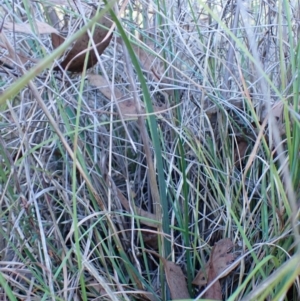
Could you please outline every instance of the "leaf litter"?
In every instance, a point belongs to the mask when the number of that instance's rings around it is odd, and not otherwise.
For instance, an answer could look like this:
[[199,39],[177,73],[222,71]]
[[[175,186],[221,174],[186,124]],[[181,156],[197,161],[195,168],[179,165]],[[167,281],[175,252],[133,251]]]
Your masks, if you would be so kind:
[[166,279],[169,287],[172,300],[181,299],[189,299],[190,297],[187,287],[186,280],[181,268],[181,267],[172,262],[165,259],[162,259],[166,276]]
[[[235,268],[237,264],[232,264],[237,257],[233,251],[234,247],[234,243],[230,239],[226,238],[221,240],[216,243],[212,250],[211,255],[209,261],[206,266],[207,278],[207,284],[212,286],[209,287],[204,295],[204,298],[214,300],[222,300],[222,291],[220,282],[218,278],[222,278],[226,276]],[[172,300],[185,299],[190,299],[185,276],[182,270],[178,265],[171,261],[169,261],[156,254],[162,260],[166,277],[167,282],[169,287]],[[203,280],[198,274],[192,283],[198,285],[199,285],[197,279]],[[151,251],[152,254],[156,252]],[[200,280],[201,285],[202,287],[202,283]]]

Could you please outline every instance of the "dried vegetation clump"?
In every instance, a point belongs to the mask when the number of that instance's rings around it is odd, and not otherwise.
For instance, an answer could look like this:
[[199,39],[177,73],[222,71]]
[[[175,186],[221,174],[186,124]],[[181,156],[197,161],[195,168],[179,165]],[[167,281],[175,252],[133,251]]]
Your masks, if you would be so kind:
[[273,300],[279,294],[293,300],[300,294],[297,276],[278,287],[274,277],[282,266],[282,280],[285,274],[296,275],[299,268],[291,265],[290,256],[297,256],[299,189],[299,102],[295,96],[298,42],[297,17],[298,5],[294,0],[284,8],[279,4],[233,1],[220,1],[203,3],[126,1],[111,7],[98,7],[98,1],[27,1],[28,5],[16,0],[13,6],[5,2],[0,9],[3,22],[0,35],[1,136],[0,141],[0,217],[2,225],[0,233],[0,295],[11,300],[97,300],[157,300],[199,298],[220,300]]

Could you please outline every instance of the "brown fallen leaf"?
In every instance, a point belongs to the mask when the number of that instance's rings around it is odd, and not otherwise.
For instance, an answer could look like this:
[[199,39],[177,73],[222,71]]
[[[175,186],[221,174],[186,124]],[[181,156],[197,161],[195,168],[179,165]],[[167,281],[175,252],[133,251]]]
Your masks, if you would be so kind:
[[[89,44],[90,38],[86,31],[76,42],[65,58],[60,64],[60,66],[57,66],[53,69],[57,71],[61,70],[61,68],[72,72],[82,72],[84,64],[87,50],[89,54],[87,65],[87,69],[91,68],[98,62],[96,54],[93,47],[88,48]],[[113,23],[107,16],[103,16],[98,22],[102,26],[96,25],[94,30],[93,38],[98,54],[100,56],[110,43],[112,36],[112,32],[108,37],[109,29],[112,27]]]
[[180,267],[173,262],[167,260],[154,251],[148,250],[143,250],[145,251],[152,254],[161,259],[161,260],[163,264],[167,282],[169,287],[172,300],[186,299],[190,299],[190,297],[187,286],[186,279]]
[[190,299],[190,296],[188,291],[185,277],[180,267],[173,262],[169,261],[165,260],[167,259],[162,258],[163,263],[166,276],[166,279],[169,287],[172,300],[183,299]]
[[[221,240],[216,243],[212,250],[210,258],[204,269],[199,271],[192,283],[195,285],[202,286],[214,282],[204,295],[207,298],[215,300],[222,300],[221,286],[220,285],[219,280],[215,280],[221,273],[223,277],[227,276],[237,265],[230,265],[236,258],[235,254],[231,252],[233,250],[234,246],[233,242],[227,238]],[[227,273],[222,274],[229,266],[231,267],[225,272]]]

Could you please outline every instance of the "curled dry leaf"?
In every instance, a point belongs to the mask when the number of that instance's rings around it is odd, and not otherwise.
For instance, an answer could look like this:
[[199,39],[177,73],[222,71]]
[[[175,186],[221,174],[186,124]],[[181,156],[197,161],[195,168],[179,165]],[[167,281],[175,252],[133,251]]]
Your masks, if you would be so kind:
[[[207,291],[204,296],[211,299],[216,300],[222,300],[222,295],[219,280],[215,280],[221,273],[223,277],[227,276],[236,266],[230,264],[236,259],[236,255],[232,251],[234,247],[233,242],[229,239],[222,239],[216,243],[212,250],[210,258],[208,262],[205,267],[205,271],[201,270],[198,273],[192,283],[195,285],[202,286],[206,284],[214,283]],[[222,274],[229,266],[231,267],[225,272],[227,273]]]
[[[32,26],[31,28],[30,24],[25,23],[21,23],[5,22],[4,24],[4,28],[10,31],[14,31],[22,33],[31,34],[33,33]],[[58,31],[53,27],[46,23],[38,21],[36,21],[36,30],[37,30],[39,34],[47,34],[54,33],[58,34]]]
[[[97,56],[92,46],[89,47],[89,43],[90,39],[89,35],[86,31],[75,43],[71,50],[68,53],[65,59],[60,64],[61,68],[73,72],[82,72],[84,64],[87,50],[89,54],[87,65],[87,69],[93,67],[97,62]],[[107,16],[103,16],[99,21],[94,30],[93,35],[93,39],[96,46],[96,50],[98,53],[100,56],[110,43],[113,34],[108,35],[110,27],[112,27],[113,23]],[[57,66],[53,69],[57,71],[61,70],[59,66]]]

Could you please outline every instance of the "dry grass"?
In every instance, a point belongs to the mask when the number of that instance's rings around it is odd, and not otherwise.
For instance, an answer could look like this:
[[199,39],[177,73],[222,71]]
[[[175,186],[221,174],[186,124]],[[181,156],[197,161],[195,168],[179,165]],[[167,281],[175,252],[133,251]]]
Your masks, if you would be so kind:
[[[151,250],[180,265],[185,275],[191,297],[199,300],[204,288],[194,288],[191,283],[199,268],[204,267],[214,243],[225,236],[235,241],[239,262],[238,267],[221,281],[224,300],[297,300],[299,293],[298,211],[299,203],[299,155],[298,48],[298,8],[296,1],[276,1],[272,4],[260,1],[177,2],[153,1],[130,2],[119,6],[121,28],[117,26],[109,46],[101,56],[97,65],[81,74],[52,72],[64,50],[62,46],[54,51],[50,33],[39,34],[42,26],[35,21],[47,23],[64,35],[69,43],[90,18],[89,5],[67,5],[47,6],[47,1],[1,1],[0,12],[5,21],[1,34],[0,98],[1,154],[0,183],[1,194],[0,265],[1,300],[148,300],[169,300],[169,295],[160,258],[145,250]],[[28,32],[5,29],[8,22],[29,23]]]

